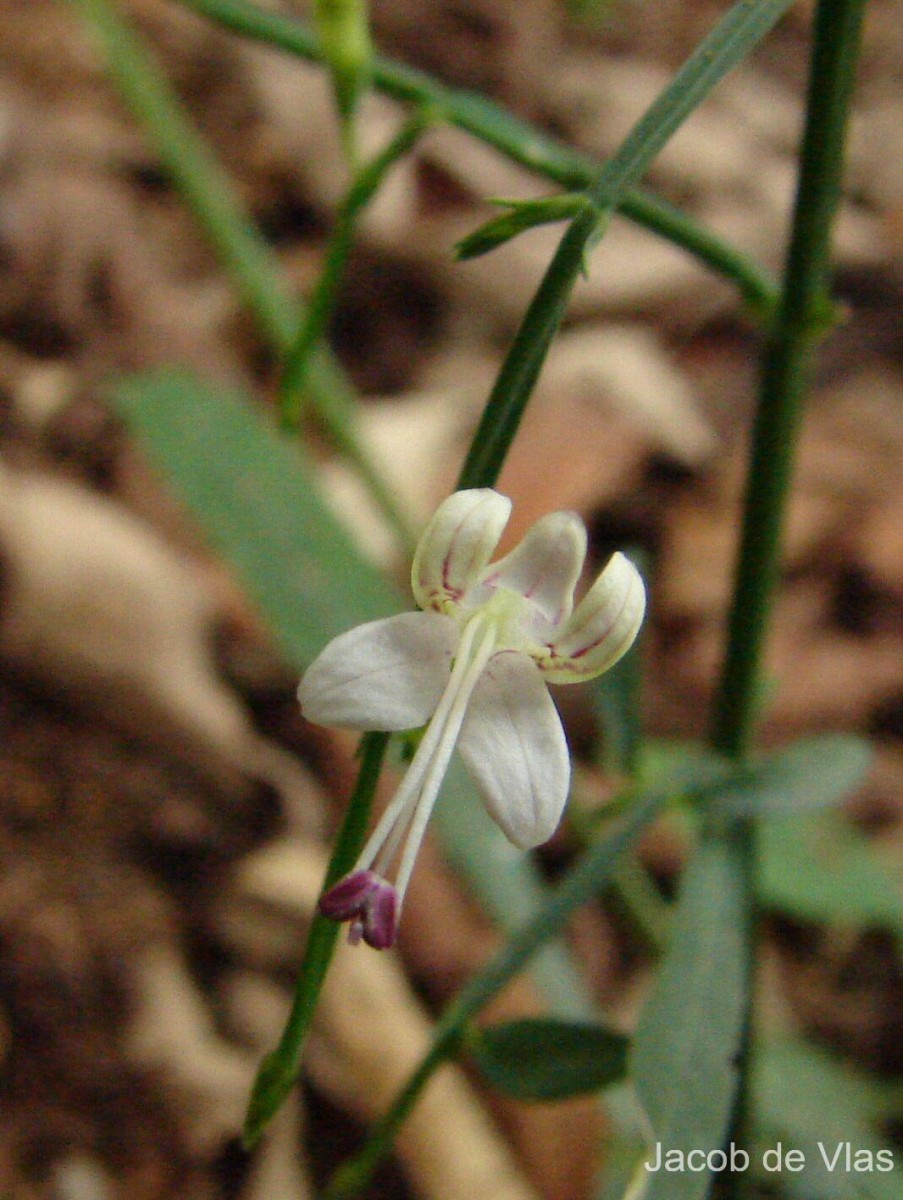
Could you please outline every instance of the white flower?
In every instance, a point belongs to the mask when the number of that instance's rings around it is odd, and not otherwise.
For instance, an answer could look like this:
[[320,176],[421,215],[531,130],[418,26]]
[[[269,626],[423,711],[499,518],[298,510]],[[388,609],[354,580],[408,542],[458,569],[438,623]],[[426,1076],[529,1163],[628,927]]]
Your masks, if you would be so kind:
[[[511,512],[511,500],[489,488],[455,492],[438,509],[419,541],[412,568],[412,589],[421,609],[361,626],[332,640],[309,668],[298,692],[304,715],[315,723],[367,730],[399,731],[429,724],[399,789],[378,823],[352,872],[321,897],[322,914],[352,922],[349,937],[383,949],[394,941],[399,913],[414,861],[453,750],[457,747],[493,817],[514,844],[526,850],[548,839],[558,825],[569,790],[570,759],[561,722],[546,685],[587,680],[610,668],[633,643],[644,615],[645,589],[635,566],[618,552],[574,610],[574,592],[586,554],[586,533],[580,517],[567,511],[550,514],[536,523],[512,552],[495,563],[490,562]],[[394,886],[387,874],[398,858]]]

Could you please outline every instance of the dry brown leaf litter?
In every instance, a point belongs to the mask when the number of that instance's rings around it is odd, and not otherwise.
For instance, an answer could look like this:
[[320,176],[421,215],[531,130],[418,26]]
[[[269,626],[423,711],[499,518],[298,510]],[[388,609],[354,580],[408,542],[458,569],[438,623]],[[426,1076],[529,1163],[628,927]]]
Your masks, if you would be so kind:
[[[253,617],[96,399],[105,372],[177,361],[214,376],[272,385],[269,357],[63,5],[0,3],[0,445],[5,506],[0,513],[2,800],[0,807],[0,1054],[3,1064],[0,1193],[17,1197],[303,1197],[319,1161],[340,1157],[337,1123],[308,1128],[301,1096],[252,1164],[241,1163],[234,1146],[243,1090],[259,1054],[272,1043],[306,922],[290,885],[263,907],[247,892],[250,865],[281,847],[321,863],[308,829],[348,795],[350,742],[301,728],[286,676],[263,645]],[[524,524],[554,506],[572,505],[591,518],[599,552],[632,537],[657,553],[648,710],[655,731],[698,733],[718,662],[751,389],[751,342],[732,293],[684,255],[619,220],[581,287],[504,480]],[[767,733],[772,741],[815,728],[874,730],[881,740],[879,763],[855,810],[900,849],[901,638],[899,266],[901,235],[898,8],[874,3],[838,252],[855,311],[826,349],[823,385],[808,417],[768,664],[777,683]],[[414,510],[424,514],[447,489],[506,343],[554,245],[555,231],[537,231],[487,259],[456,267],[450,247],[490,213],[484,199],[549,189],[455,131],[435,131],[395,173],[365,221],[335,332],[357,380],[380,397],[365,408],[363,427]],[[707,24],[715,7],[661,4],[653,23],[625,4],[603,38],[572,30],[555,3],[508,4],[377,4],[377,32],[386,50],[408,50],[449,80],[486,88],[588,149],[605,151]],[[309,288],[345,177],[321,73],[219,33],[170,3],[131,3],[169,73],[301,288]],[[776,267],[790,195],[805,6],[799,6],[760,57],[730,80],[655,166],[655,186]],[[473,1193],[452,1169],[488,1170],[499,1183],[481,1195],[587,1196],[599,1119],[597,1111],[499,1109],[494,1127],[455,1072],[407,1132],[399,1153],[423,1196]],[[413,1060],[428,1029],[398,966],[350,955],[310,1057],[315,1086],[366,1123]],[[790,929],[781,944],[789,1018],[872,1065],[890,1065],[887,1048],[899,1042],[899,977],[889,945]],[[400,959],[435,1006],[490,952],[495,937],[431,847],[412,886]],[[172,618],[194,672],[153,679],[111,634],[113,605],[130,628],[160,596],[116,573],[120,535],[158,583],[167,578],[183,603]],[[629,1024],[646,977],[622,931],[592,910],[575,923],[574,939],[598,994]],[[22,540],[27,507],[8,495],[54,496],[74,533],[60,555],[41,533]],[[398,106],[376,97],[364,112],[364,142],[376,146],[402,119]],[[325,790],[247,725],[246,705],[320,774]],[[379,1003],[380,1051],[353,1041],[366,997],[388,980]],[[648,840],[648,861],[670,878],[685,848],[666,829]],[[536,998],[524,982],[494,1014],[535,1012]],[[381,536],[357,499],[352,508],[365,545],[376,551]],[[89,707],[73,691],[73,655],[97,693]],[[216,675],[207,617],[230,631]],[[73,596],[89,610],[84,620],[48,619],[52,602],[74,617]],[[118,506],[123,502],[166,537],[158,541]],[[99,556],[107,585],[92,596],[89,577]],[[170,719],[168,736],[147,740],[162,710]],[[399,463],[391,448],[400,438],[416,447]],[[107,511],[88,489],[113,497]]]

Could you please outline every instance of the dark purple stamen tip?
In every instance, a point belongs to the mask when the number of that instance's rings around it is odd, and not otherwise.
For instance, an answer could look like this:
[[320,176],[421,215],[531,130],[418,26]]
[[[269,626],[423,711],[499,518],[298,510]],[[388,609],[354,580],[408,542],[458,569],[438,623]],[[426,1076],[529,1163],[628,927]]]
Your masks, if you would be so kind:
[[370,870],[357,870],[343,878],[321,897],[318,905],[320,913],[325,917],[339,921],[350,921],[349,941],[355,945],[362,939],[374,949],[387,949],[394,943],[397,931],[398,899],[395,888],[381,876]]

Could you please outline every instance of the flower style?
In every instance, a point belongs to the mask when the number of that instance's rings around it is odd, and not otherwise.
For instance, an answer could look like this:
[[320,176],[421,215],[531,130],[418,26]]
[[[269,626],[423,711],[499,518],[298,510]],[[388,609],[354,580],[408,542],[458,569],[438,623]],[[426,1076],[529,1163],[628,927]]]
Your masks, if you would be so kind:
[[[378,822],[353,871],[321,897],[322,915],[351,922],[349,940],[384,949],[393,943],[404,896],[422,837],[452,754],[457,747],[492,816],[515,846],[528,850],[549,838],[558,825],[570,787],[570,759],[561,722],[546,685],[587,680],[610,668],[633,643],[644,615],[645,593],[640,575],[629,560],[617,552],[575,609],[574,592],[586,555],[586,531],[580,518],[572,512],[551,513],[537,522],[513,551],[494,563],[489,562],[510,516],[511,500],[489,488],[456,492],[441,504],[419,540],[412,567],[412,589],[420,610],[365,624],[332,640],[309,668],[298,692],[303,711],[312,722],[367,730],[401,731],[429,723],[399,789]],[[394,885],[388,873],[398,858]]]

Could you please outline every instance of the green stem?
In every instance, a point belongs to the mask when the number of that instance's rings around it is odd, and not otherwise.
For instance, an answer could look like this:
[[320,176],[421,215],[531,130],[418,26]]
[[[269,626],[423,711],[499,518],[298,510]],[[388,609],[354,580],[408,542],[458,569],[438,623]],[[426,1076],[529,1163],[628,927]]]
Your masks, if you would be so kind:
[[755,46],[789,6],[791,0],[740,0],[707,36],[640,119],[586,191],[588,206],[572,220],[530,305],[497,378],[458,480],[459,489],[494,485],[513,439],[552,340],[564,315],[577,274],[585,268],[587,255],[603,234],[611,215],[672,135],[717,84]]
[[[255,319],[264,338],[281,355],[289,349],[299,324],[301,309],[291,298],[278,258],[248,220],[237,201],[231,181],[188,122],[178,100],[162,76],[141,39],[108,0],[69,0],[100,41],[108,68],[122,96],[152,140],[164,168],[178,188]],[[306,379],[314,408],[331,441],[346,455],[375,500],[402,545],[408,547],[412,540],[411,530],[394,497],[362,447],[355,431],[356,399],[342,371],[330,356],[321,351],[313,355]]]
[[[291,1010],[278,1046],[263,1060],[254,1083],[244,1129],[245,1146],[252,1147],[298,1080],[303,1048],[340,929],[337,923],[317,915],[313,918],[297,982]],[[324,891],[351,870],[363,844],[376,789],[389,738],[386,733],[367,733],[361,741],[361,765],[355,787],[329,863],[324,883]]]
[[282,349],[289,343],[298,317],[277,258],[248,221],[236,201],[232,182],[189,124],[177,98],[158,69],[142,40],[109,0],[70,0],[100,41],[110,74],[129,108],[153,140],[154,148],[170,178],[175,182],[219,258],[236,282],[243,300],[253,313],[263,335],[270,344]]
[[486,966],[463,987],[437,1022],[430,1050],[415,1070],[389,1110],[376,1126],[360,1154],[340,1168],[326,1190],[327,1200],[344,1200],[364,1188],[378,1165],[390,1150],[395,1137],[435,1070],[456,1051],[469,1024],[486,1006],[526,965],[539,948],[563,933],[573,912],[607,887],[622,856],[667,801],[668,792],[655,790],[643,798],[617,833],[589,850],[551,894],[544,908],[502,947]]
[[522,322],[493,387],[459,476],[457,488],[491,487],[495,484],[546,356],[551,341],[562,319],[576,278],[583,266],[587,243],[599,226],[600,214],[590,207],[572,222],[564,235]]
[[[586,189],[599,177],[598,161],[563,144],[480,96],[450,88],[414,68],[378,58],[373,61],[373,85],[387,95],[404,102],[431,106],[439,118],[462,129],[519,163],[568,189]],[[730,279],[740,290],[749,306],[761,319],[767,320],[777,295],[774,283],[748,258],[678,210],[646,192],[631,190],[618,199],[620,213],[686,250],[712,270]],[[245,0],[178,0],[183,5],[232,30],[270,44],[286,52],[308,60],[322,62],[324,57],[319,41],[307,27],[295,19],[259,8]]]
[[[741,0],[691,57],[631,133],[588,191],[589,206],[572,220],[527,312],[493,389],[460,475],[458,489],[494,485],[555,333],[564,314],[574,281],[585,262],[586,251],[602,233],[613,209],[678,126],[711,89],[769,29],[789,0]],[[606,882],[628,840],[621,837],[615,854],[610,843],[591,851],[519,938],[516,934],[489,967],[466,986],[439,1021],[432,1047],[370,1137],[362,1152],[337,1174],[327,1193],[331,1200],[351,1195],[360,1189],[392,1145],[395,1136],[436,1067],[454,1051],[470,1018],[529,958],[542,943],[561,932],[575,904]],[[635,832],[640,827],[636,819],[628,827]],[[639,809],[645,820],[649,803]]]
[[789,7],[793,0],[739,0],[697,47],[670,82],[635,125],[586,191],[601,209],[618,207],[629,188],[640,178],[667,142],[725,74],[742,61]]
[[[781,537],[792,476],[803,403],[810,381],[816,346],[831,322],[830,281],[831,234],[841,191],[845,140],[858,56],[864,0],[820,0],[816,10],[805,125],[793,224],[779,305],[764,353],[750,455],[741,538],[729,624],[727,649],[715,705],[710,741],[713,748],[740,762],[748,753],[754,735],[758,706],[762,652],[780,567]],[[752,820],[741,820],[733,825],[742,859],[747,952],[747,1012],[740,1057],[740,1080],[729,1137],[737,1142],[747,1141],[750,1122],[749,1084],[753,1043],[752,987],[758,918],[756,829]],[[741,1197],[747,1187],[741,1174],[726,1179],[727,1195]]]
[[632,927],[636,940],[641,948],[652,952],[654,956],[660,955],[667,947],[672,921],[672,906],[662,898],[648,869],[636,853],[625,855],[614,876],[612,883],[612,898],[619,904]]
[[360,170],[348,191],[336,219],[336,224],[316,286],[309,300],[307,310],[285,359],[280,386],[280,414],[283,426],[291,430],[297,430],[301,419],[301,397],[308,376],[312,351],[324,338],[354,238],[357,219],[374,194],[393,165],[412,148],[429,123],[429,117],[425,110],[417,110],[380,153]]
[[829,268],[832,227],[840,194],[845,136],[855,73],[864,0],[820,0],[816,14],[806,122],[792,232],[780,301],[764,355],[752,442],[741,539],[729,627],[727,652],[717,696],[711,742],[714,748],[734,758],[742,758],[751,744],[757,710],[761,654],[780,564],[781,535],[791,479],[803,401],[810,379],[815,348],[830,322]]

